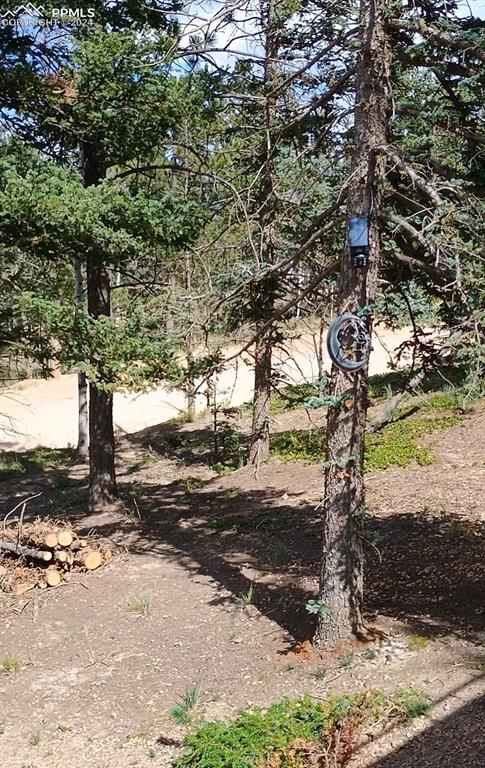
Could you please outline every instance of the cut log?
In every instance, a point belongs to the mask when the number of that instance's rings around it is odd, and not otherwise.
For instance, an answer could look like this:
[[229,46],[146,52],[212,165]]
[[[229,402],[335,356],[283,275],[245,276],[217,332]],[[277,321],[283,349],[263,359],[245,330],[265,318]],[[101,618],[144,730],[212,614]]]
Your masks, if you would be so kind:
[[43,550],[36,549],[5,540],[0,540],[0,550],[9,552],[21,557],[27,557],[47,562],[52,559],[52,552]]
[[57,534],[53,532],[46,534],[43,541],[44,545],[50,548],[55,548],[58,544],[59,543]]
[[59,550],[55,552],[54,553],[54,559],[58,562],[62,563],[66,563],[68,560],[68,553],[64,550]]
[[65,547],[70,547],[72,543],[74,538],[73,533],[67,529],[63,529],[58,532],[57,536],[59,545]]
[[82,566],[88,570],[93,570],[97,568],[102,564],[103,560],[102,556],[100,552],[95,550],[89,550],[78,553],[77,560]]
[[46,571],[45,578],[48,586],[52,587],[57,586],[61,583],[62,579],[61,575],[58,570],[53,569],[49,569]]
[[38,587],[41,589],[46,589],[48,585],[47,586],[47,582],[43,579],[38,582]]

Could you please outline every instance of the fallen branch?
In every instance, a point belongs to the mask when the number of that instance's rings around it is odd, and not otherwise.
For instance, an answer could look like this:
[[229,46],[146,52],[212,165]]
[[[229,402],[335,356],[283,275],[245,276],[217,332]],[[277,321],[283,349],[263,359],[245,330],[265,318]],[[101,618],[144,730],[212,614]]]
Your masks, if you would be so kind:
[[400,403],[418,388],[422,382],[425,375],[424,370],[420,370],[409,382],[406,386],[404,390],[391,397],[383,414],[371,423],[366,430],[366,434],[373,434],[383,428],[390,420],[394,411]]

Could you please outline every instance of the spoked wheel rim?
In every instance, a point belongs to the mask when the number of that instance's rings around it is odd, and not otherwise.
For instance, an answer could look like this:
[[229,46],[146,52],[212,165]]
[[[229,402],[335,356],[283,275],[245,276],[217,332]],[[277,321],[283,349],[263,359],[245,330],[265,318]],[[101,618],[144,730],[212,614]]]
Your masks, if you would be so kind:
[[363,320],[357,316],[350,313],[345,313],[335,319],[329,328],[327,336],[327,348],[332,362],[341,370],[348,372],[354,372],[362,369],[367,362],[370,350],[370,337],[366,326]]

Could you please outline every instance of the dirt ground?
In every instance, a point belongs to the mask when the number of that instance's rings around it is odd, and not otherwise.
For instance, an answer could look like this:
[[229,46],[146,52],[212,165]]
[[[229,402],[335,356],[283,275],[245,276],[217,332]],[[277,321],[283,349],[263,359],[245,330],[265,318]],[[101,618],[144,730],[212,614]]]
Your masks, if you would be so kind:
[[[58,448],[77,444],[77,376],[72,375],[59,375],[47,380],[27,380],[0,392],[0,440],[3,450],[23,451],[39,445]],[[116,393],[114,397],[114,423],[119,434],[132,433],[174,418],[186,409],[184,394],[159,387],[150,391],[136,394]],[[314,336],[304,329],[286,342],[284,350],[275,350],[275,372],[288,383],[317,378],[318,374]],[[252,399],[254,373],[251,359],[247,357],[228,365],[218,377],[216,383],[219,399],[234,407]],[[411,328],[396,329],[378,328],[374,337],[370,368],[371,374],[383,373],[387,370],[391,354],[410,336]],[[206,396],[202,390],[196,399],[197,413],[206,409]],[[224,351],[226,357],[232,356],[238,348],[234,347]]]
[[[247,468],[219,477],[201,461],[190,465],[159,455],[153,448],[156,428],[122,440],[119,453],[122,508],[109,514],[86,516],[86,480],[79,466],[0,483],[0,505],[5,511],[31,492],[44,491],[30,512],[69,515],[79,532],[93,531],[118,543],[121,551],[108,566],[61,587],[16,598],[0,597],[0,660],[9,655],[22,662],[15,674],[0,673],[0,751],[2,768],[113,768],[169,766],[187,729],[174,723],[169,712],[192,683],[201,684],[195,718],[229,718],[243,708],[309,692],[316,696],[371,687],[392,691],[399,687],[423,689],[435,702],[429,716],[370,741],[353,759],[354,768],[478,767],[483,749],[485,647],[483,561],[484,545],[485,410],[479,407],[454,427],[428,436],[438,460],[430,466],[379,471],[368,477],[369,520],[366,526],[366,610],[369,623],[382,629],[387,637],[366,647],[358,644],[337,649],[333,655],[320,655],[306,643],[312,625],[304,603],[316,593],[319,554],[320,502],[323,484],[321,467],[272,461],[260,467],[257,477]],[[195,436],[205,433],[205,422],[181,428]],[[296,414],[277,416],[279,429],[289,428]],[[135,601],[149,607],[140,615]]]

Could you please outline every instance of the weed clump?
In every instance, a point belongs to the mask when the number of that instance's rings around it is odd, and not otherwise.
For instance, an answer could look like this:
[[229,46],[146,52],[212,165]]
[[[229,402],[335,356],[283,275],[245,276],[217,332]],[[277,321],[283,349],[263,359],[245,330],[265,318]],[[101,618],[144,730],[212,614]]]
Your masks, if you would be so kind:
[[180,699],[179,703],[170,710],[170,715],[174,721],[179,725],[186,725],[190,724],[194,710],[198,702],[200,696],[201,690],[200,682],[198,681],[189,686]]
[[0,673],[9,674],[13,674],[20,670],[22,664],[21,660],[11,655],[6,655],[0,662]]

